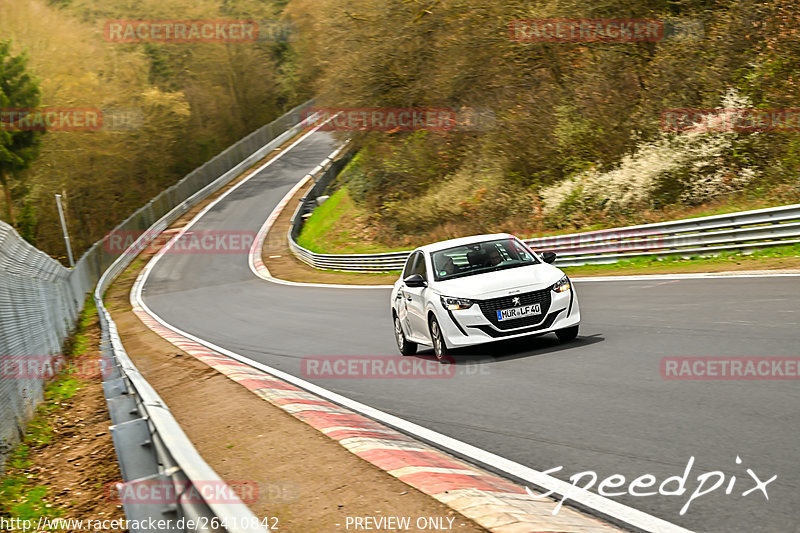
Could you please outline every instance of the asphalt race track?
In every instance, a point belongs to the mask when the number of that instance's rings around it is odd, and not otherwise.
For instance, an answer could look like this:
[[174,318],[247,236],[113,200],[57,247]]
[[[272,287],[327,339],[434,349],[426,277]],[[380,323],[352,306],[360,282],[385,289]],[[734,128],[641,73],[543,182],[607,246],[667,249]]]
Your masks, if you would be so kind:
[[[751,278],[590,282],[577,282],[583,317],[580,338],[560,347],[553,335],[491,345],[459,353],[456,376],[450,379],[309,379],[320,386],[539,470],[564,467],[553,475],[566,481],[573,474],[589,470],[597,472],[599,480],[616,473],[629,480],[652,473],[659,484],[669,476],[683,475],[690,457],[696,457],[683,495],[619,496],[615,500],[694,531],[800,532],[800,382],[796,380],[676,381],[661,379],[659,363],[666,356],[797,356],[800,333],[800,277]],[[325,355],[359,355],[399,357],[394,344],[387,289],[334,289],[284,286],[260,280],[249,270],[246,254],[166,254],[155,267],[144,290],[145,303],[164,320],[181,329],[226,348],[299,377],[302,357]],[[333,150],[335,144],[327,133],[315,133],[214,207],[191,230],[257,231],[286,192]],[[698,485],[697,475],[718,469],[726,476],[718,489],[693,501],[685,515],[678,514]],[[748,468],[762,481],[778,476],[766,486],[769,502],[758,489],[743,497],[755,484]],[[737,477],[730,495],[724,494],[732,476]]]

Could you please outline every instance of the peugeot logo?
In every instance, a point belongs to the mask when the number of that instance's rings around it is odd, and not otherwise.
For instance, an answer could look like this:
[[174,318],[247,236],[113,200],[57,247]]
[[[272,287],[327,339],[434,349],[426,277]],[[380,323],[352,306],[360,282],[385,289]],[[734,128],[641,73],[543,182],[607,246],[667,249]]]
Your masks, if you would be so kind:
[[521,301],[520,298],[521,297],[514,297],[512,300],[513,305],[515,306],[519,306]]

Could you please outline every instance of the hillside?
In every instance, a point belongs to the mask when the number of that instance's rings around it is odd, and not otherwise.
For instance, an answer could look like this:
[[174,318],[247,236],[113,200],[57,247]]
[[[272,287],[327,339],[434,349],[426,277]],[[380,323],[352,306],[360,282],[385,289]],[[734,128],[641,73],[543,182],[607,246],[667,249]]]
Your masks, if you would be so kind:
[[[610,1],[601,3],[577,0],[482,2],[473,0],[416,2],[317,0],[295,0],[288,8],[303,29],[301,61],[307,71],[319,71],[316,90],[323,105],[351,107],[429,107],[478,110],[494,120],[474,129],[355,132],[354,141],[362,151],[340,181],[362,211],[366,232],[387,247],[477,232],[508,230],[532,233],[650,221],[702,211],[800,202],[800,141],[795,113],[782,128],[762,131],[719,130],[693,131],[666,127],[667,112],[676,109],[771,109],[796,108],[800,91],[800,11],[794,1]],[[519,39],[508,28],[513,20],[645,19],[659,21],[665,32],[656,40],[618,42],[567,40],[553,42]],[[530,24],[521,30],[524,38],[534,32]]]

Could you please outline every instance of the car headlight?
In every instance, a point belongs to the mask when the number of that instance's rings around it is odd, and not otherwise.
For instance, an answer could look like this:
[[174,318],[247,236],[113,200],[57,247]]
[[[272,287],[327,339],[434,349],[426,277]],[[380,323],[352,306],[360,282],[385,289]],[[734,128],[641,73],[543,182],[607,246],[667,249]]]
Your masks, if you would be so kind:
[[565,275],[564,277],[552,286],[552,290],[557,293],[565,292],[571,288],[571,283],[568,277]]
[[471,307],[475,303],[471,300],[463,298],[458,298],[443,296],[441,296],[441,302],[443,307],[448,310],[456,310],[467,309]]

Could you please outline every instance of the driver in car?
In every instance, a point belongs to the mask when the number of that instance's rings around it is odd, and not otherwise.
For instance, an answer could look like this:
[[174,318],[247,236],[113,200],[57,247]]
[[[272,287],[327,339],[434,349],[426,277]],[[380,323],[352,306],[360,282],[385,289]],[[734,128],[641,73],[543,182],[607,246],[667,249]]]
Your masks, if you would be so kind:
[[503,262],[503,259],[499,251],[496,247],[492,247],[489,251],[488,256],[488,266],[495,266]]

